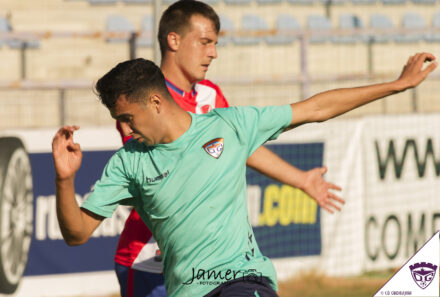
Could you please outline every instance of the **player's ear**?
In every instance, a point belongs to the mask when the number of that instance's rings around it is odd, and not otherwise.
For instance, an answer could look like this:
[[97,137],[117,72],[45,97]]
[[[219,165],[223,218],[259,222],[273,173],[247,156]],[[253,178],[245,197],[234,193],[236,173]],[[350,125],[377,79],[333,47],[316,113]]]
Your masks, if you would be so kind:
[[158,93],[154,93],[150,95],[148,104],[158,113],[160,113],[162,105],[161,103],[162,103],[163,98]]
[[180,35],[175,32],[170,32],[167,36],[167,41],[169,48],[173,51],[177,51],[179,47],[180,41]]

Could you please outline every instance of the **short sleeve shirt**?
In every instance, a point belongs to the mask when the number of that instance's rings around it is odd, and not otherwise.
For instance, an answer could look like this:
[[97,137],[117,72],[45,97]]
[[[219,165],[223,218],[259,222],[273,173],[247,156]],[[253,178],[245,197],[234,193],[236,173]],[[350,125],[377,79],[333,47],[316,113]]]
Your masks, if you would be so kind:
[[[120,236],[115,255],[115,262],[138,270],[156,273],[162,270],[162,262],[155,261],[156,249],[156,243],[151,246],[152,235],[135,210],[133,209],[127,219],[123,230]],[[215,108],[220,108],[229,107],[228,103],[219,86],[208,80],[203,80],[194,84],[193,88],[190,92],[186,92],[175,85],[170,80],[166,79],[166,85],[175,102],[185,110],[194,113],[207,113]],[[119,122],[117,120],[117,128],[121,135],[124,144],[132,138],[131,136],[124,136]]]
[[291,109],[289,105],[260,108],[254,107],[234,107],[223,109],[216,109],[207,114],[190,114],[193,119],[188,130],[173,142],[149,147],[144,144],[133,141],[124,146],[112,157],[104,170],[102,178],[97,183],[82,207],[104,217],[110,217],[118,204],[129,204],[134,206],[136,210],[152,232],[158,243],[164,259],[164,273],[167,292],[170,296],[203,296],[219,285],[218,281],[226,281],[240,276],[244,271],[254,271],[269,279],[274,289],[277,290],[275,270],[270,260],[262,255],[254,238],[252,228],[249,222],[246,199],[245,161],[256,149],[268,140],[274,139],[290,124],[292,117]]

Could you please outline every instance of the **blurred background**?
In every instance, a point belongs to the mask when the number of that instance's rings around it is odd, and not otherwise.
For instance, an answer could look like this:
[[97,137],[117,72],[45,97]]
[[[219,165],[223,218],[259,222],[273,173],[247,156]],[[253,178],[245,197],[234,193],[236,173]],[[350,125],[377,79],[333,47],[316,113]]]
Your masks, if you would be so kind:
[[[85,198],[110,154],[121,145],[112,119],[93,93],[95,81],[119,62],[140,56],[160,63],[155,27],[162,12],[173,0],[1,0],[0,5],[0,186],[0,292],[22,296],[106,296],[116,294],[118,287],[112,271],[112,255],[127,212],[123,210],[82,250],[66,247],[59,234],[54,209],[53,171],[50,154],[51,138],[59,126],[66,124],[80,125],[83,131],[79,136],[90,162],[84,173],[78,200]],[[248,172],[250,219],[263,252],[273,259],[281,282],[301,273],[328,290],[334,284],[344,289],[334,296],[372,296],[393,272],[405,263],[440,227],[440,97],[440,73],[437,69],[421,86],[358,109],[326,124],[303,127],[283,137],[271,147],[286,160],[305,170],[324,165],[330,168],[325,178],[345,188],[341,195],[348,201],[342,213],[335,215],[326,214],[301,192],[289,190],[252,172]],[[221,87],[230,105],[273,105],[292,103],[329,89],[363,85],[396,79],[410,55],[420,52],[440,53],[440,0],[209,0],[221,19],[218,58],[211,64],[207,77]],[[349,279],[366,275],[374,280],[367,293],[351,292]],[[282,283],[283,296],[292,296],[300,287]]]
[[[419,51],[440,52],[440,3],[434,0],[213,0],[210,3],[221,17],[222,36],[218,48],[218,58],[212,65],[207,77],[219,84],[232,105],[260,105],[289,103],[293,100],[300,100],[318,92],[333,88],[395,79],[409,56]],[[0,71],[0,128],[28,128],[57,126],[65,122],[74,122],[81,125],[106,125],[112,121],[90,91],[95,81],[118,62],[133,57],[143,57],[158,61],[160,57],[155,48],[155,13],[159,15],[172,2],[163,0],[159,8],[150,0],[58,0],[28,1],[3,0],[0,4],[0,57],[2,64]],[[434,95],[439,91],[438,75],[434,75],[416,91],[402,94],[364,108],[348,115],[419,113],[440,111],[440,104]]]

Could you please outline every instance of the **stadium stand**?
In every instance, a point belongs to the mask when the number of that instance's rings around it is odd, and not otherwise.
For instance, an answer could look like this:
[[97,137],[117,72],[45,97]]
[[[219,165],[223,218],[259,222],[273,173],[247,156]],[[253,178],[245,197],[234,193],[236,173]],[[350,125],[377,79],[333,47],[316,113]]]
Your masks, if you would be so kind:
[[152,3],[152,0],[121,0],[125,3],[128,4],[148,4]]
[[233,21],[228,17],[224,15],[219,15],[221,26],[221,33],[218,39],[218,44],[219,46],[223,46],[227,44],[232,41],[231,36],[225,35],[225,33],[234,31],[235,29],[235,27]]
[[377,0],[351,0],[352,3],[358,5],[366,5],[364,4],[372,5],[377,3]]
[[311,5],[317,2],[317,0],[287,0],[289,3],[297,5],[297,4],[304,5]]
[[406,0],[382,0],[383,4],[388,5],[402,5],[406,4]]
[[[431,27],[434,29],[440,30],[440,12],[437,12],[436,14],[435,12],[432,18],[432,22]],[[425,36],[425,40],[428,42],[440,42],[440,33],[427,33]]]
[[154,41],[154,20],[152,15],[147,15],[142,18],[141,31],[141,35],[137,40],[137,46],[148,47],[152,46]]
[[325,5],[340,5],[344,4],[349,0],[320,0],[321,3]]
[[261,5],[265,5],[266,4],[270,5],[271,4],[282,3],[282,0],[257,0],[257,3]]
[[251,4],[252,0],[224,0],[225,3],[229,5],[236,5]]
[[40,41],[38,40],[25,40],[27,41],[22,40],[12,39],[8,41],[7,42],[9,46],[10,47],[15,49],[24,48],[31,48],[35,49],[40,47]]
[[287,32],[290,30],[300,30],[301,27],[297,20],[291,15],[282,14],[277,16],[276,25],[276,34],[272,36],[267,36],[265,39],[268,44],[284,44],[286,45],[291,43],[297,38]]
[[[359,29],[363,29],[364,25],[361,19],[355,15],[351,14],[343,14],[339,16],[339,29],[354,30]],[[336,43],[354,43],[362,41],[364,42],[368,41],[368,37],[364,34],[360,33],[355,33],[357,34],[349,35],[337,36],[333,36],[332,41]]]
[[[3,44],[7,44],[10,48],[16,49],[21,48],[36,48],[40,47],[40,41],[35,39],[20,40],[20,39],[13,38],[9,38],[4,40],[0,40],[0,48]],[[6,18],[2,17],[0,17],[0,32],[9,33],[7,32],[12,32],[12,28],[9,22]]]
[[[106,30],[107,32],[120,33],[127,33],[134,32],[135,30],[133,26],[124,16],[118,15],[110,15],[107,19],[106,26]],[[129,38],[128,34],[126,37],[111,37],[107,38],[107,42],[113,43],[118,42],[126,42]]]
[[411,0],[413,3],[418,4],[427,4],[432,5],[438,2],[438,0]]
[[[384,30],[391,29],[394,27],[391,21],[386,15],[380,14],[373,14],[371,15],[370,16],[370,28],[373,29],[378,29],[378,32],[377,32],[371,36],[373,42],[377,43],[381,43],[394,41],[396,35],[384,32],[383,33]],[[380,33],[379,30],[383,30]]]
[[[430,30],[440,27],[439,0],[346,0],[336,5],[319,0],[204,0],[213,5],[221,17],[221,34],[219,38],[219,59],[213,62],[209,74],[212,79],[221,82],[233,104],[267,104],[267,98],[272,95],[267,90],[276,93],[279,100],[287,100],[299,94],[300,84],[298,79],[303,71],[301,67],[306,67],[310,79],[330,80],[336,77],[354,77],[368,74],[385,76],[391,73],[404,62],[398,59],[421,49],[436,52],[440,43],[440,34]],[[97,33],[116,32],[139,32],[136,51],[136,57],[153,57],[153,35],[147,35],[152,30],[153,0],[45,0],[44,8],[26,7],[15,0],[2,0],[0,4],[0,11],[11,12],[11,16],[0,15],[0,32],[55,32],[88,33],[90,37],[51,37],[38,40],[34,37],[35,43],[29,42],[26,47],[39,47],[25,52],[27,79],[40,81],[77,80],[94,80],[98,74],[103,73],[116,63],[129,57],[128,35],[123,37],[116,35],[107,40]],[[6,40],[2,38],[0,42],[0,57],[5,65],[0,70],[0,80],[19,80],[22,62],[18,49],[24,46],[19,40]],[[409,30],[414,27],[411,17],[403,17],[409,11],[419,14],[425,25],[425,34],[418,33],[417,41],[395,42],[396,29]],[[307,30],[312,34],[322,32],[326,34],[313,36],[305,48],[306,66],[301,66],[302,43],[290,31]],[[69,102],[84,102],[91,97],[88,90],[78,91],[73,87],[65,93]],[[337,80],[325,85],[321,82],[311,83],[310,94],[332,87],[338,87],[343,84]],[[331,33],[334,28],[348,33],[351,29],[359,29],[360,36],[341,35],[337,37]],[[372,42],[369,54],[362,31],[365,27],[373,32],[371,36]],[[14,119],[4,120],[5,125],[28,125],[29,121]],[[163,9],[176,0],[162,0]],[[252,81],[265,81],[265,85],[251,85]],[[398,38],[413,41],[412,34]],[[42,91],[41,94],[56,98],[52,93]],[[92,121],[91,117],[84,117],[81,121]],[[7,97],[16,98],[22,96],[17,94]],[[366,66],[370,57],[371,67]],[[50,124],[42,120],[42,126]],[[248,32],[249,36],[238,35]]]
[[[408,12],[403,15],[402,22],[402,28],[411,30],[412,29],[422,29],[426,28],[426,23],[424,19],[418,14],[414,12]],[[414,42],[418,42],[424,40],[424,33],[422,32],[408,32],[406,33],[397,35],[395,39],[396,42],[405,43]]]
[[210,5],[216,5],[220,3],[220,0],[205,0],[202,2],[205,2],[209,4]]
[[114,4],[118,1],[116,0],[89,0],[89,3],[93,5],[99,5]]
[[322,43],[330,40],[330,36],[322,35],[317,35],[321,32],[329,32],[332,30],[332,26],[329,19],[326,17],[322,15],[311,15],[307,16],[307,28],[315,32],[309,38],[310,43]]
[[235,36],[233,39],[234,43],[238,45],[258,45],[263,38],[260,36],[251,36],[254,34],[258,35],[258,31],[268,31],[268,26],[264,19],[258,15],[250,14],[246,14],[242,16],[241,23],[241,32],[248,34],[244,36]]
[[[3,17],[0,16],[0,32],[2,33],[6,33],[11,31],[11,27],[7,19]],[[1,40],[0,41],[0,48],[6,42],[2,40]]]

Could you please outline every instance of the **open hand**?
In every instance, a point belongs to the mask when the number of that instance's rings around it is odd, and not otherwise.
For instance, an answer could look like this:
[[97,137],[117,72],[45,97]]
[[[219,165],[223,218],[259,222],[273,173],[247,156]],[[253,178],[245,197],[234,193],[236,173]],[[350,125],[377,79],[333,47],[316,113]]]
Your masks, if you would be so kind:
[[[435,56],[429,53],[418,53],[413,56],[409,57],[408,61],[404,67],[400,76],[397,81],[399,84],[402,91],[410,88],[415,87],[421,83],[437,66],[437,62],[435,60]],[[422,69],[425,62],[433,62],[424,69]]]
[[327,167],[322,167],[320,168],[315,168],[306,172],[306,177],[305,182],[303,187],[303,191],[305,192],[318,203],[317,204],[332,214],[335,210],[341,211],[340,203],[341,205],[346,204],[344,200],[333,193],[329,190],[334,190],[341,191],[340,187],[334,184],[325,181],[323,176],[327,171]]
[[57,179],[61,179],[62,180],[66,179],[73,178],[75,174],[80,167],[82,158],[82,153],[79,144],[73,142],[73,132],[80,128],[77,126],[64,126],[58,130],[53,139],[52,145],[52,149]]

